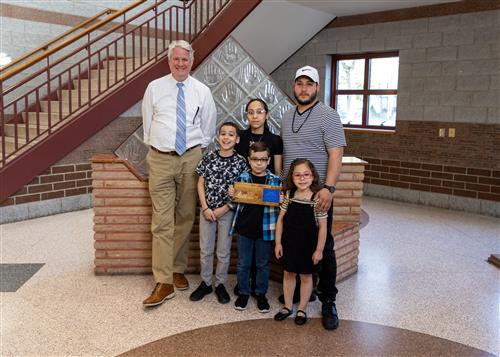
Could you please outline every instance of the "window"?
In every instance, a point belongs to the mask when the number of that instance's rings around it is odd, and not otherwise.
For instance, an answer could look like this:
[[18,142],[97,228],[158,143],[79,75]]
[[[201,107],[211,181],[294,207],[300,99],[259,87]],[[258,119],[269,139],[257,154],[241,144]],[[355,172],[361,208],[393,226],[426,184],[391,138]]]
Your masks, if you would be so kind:
[[338,112],[345,127],[383,129],[394,129],[396,124],[397,98],[399,59],[398,52],[386,52],[382,53],[376,53],[349,55],[334,55],[332,66],[333,70],[332,99],[332,105]]

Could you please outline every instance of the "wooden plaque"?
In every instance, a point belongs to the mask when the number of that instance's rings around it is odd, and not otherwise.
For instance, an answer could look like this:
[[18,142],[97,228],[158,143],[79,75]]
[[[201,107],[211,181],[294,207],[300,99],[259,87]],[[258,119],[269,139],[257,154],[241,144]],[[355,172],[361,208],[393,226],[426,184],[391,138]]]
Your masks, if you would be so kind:
[[258,184],[237,182],[233,184],[235,191],[233,199],[234,202],[252,204],[271,206],[278,206],[281,204],[279,202],[280,198],[281,186],[274,186]]

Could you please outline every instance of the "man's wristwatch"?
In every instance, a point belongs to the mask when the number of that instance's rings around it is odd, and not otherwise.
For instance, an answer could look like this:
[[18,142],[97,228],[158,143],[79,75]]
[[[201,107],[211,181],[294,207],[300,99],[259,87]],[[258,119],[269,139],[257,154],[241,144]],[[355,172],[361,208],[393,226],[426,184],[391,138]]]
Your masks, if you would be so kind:
[[327,185],[325,184],[323,187],[327,189],[329,192],[333,194],[336,190],[335,186],[331,185],[333,186]]

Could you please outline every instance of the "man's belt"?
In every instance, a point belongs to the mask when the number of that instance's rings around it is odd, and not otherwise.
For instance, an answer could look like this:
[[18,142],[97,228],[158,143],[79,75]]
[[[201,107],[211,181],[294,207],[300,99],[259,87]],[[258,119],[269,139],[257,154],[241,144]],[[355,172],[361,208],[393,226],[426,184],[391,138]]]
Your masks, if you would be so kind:
[[[153,146],[150,146],[151,149],[161,154],[169,155],[174,156],[180,156],[175,150],[171,151],[162,151],[158,149]],[[189,152],[191,150],[196,148],[200,146],[201,145],[196,145],[191,147],[187,149],[186,149],[185,153]]]

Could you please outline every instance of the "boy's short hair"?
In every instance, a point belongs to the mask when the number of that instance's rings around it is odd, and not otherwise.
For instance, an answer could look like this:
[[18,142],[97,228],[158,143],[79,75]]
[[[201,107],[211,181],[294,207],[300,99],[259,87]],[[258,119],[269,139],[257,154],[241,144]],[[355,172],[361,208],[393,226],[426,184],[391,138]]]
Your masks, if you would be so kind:
[[252,152],[260,152],[267,151],[269,157],[271,154],[270,149],[266,143],[261,141],[259,141],[251,144],[248,151],[248,156],[250,157]]
[[235,128],[237,136],[240,136],[239,129],[239,128],[236,123],[229,121],[225,121],[227,122],[224,122],[220,125],[218,130],[218,134],[222,133],[221,132],[222,127],[226,126],[230,126],[234,128]]

